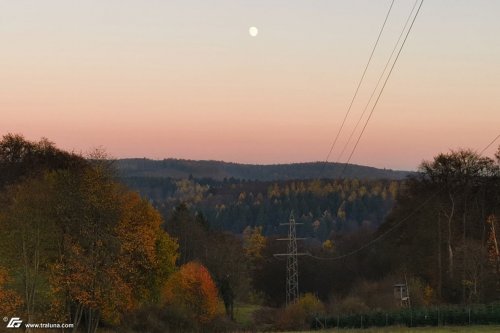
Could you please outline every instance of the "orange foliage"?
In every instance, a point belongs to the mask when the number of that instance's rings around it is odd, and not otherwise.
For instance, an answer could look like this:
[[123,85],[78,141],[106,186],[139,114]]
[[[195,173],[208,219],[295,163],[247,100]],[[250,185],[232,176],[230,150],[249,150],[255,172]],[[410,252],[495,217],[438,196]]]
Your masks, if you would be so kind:
[[173,274],[167,282],[163,290],[163,294],[166,305],[174,307],[178,311],[184,316],[201,324],[205,324],[210,322],[216,317],[219,312],[219,305],[218,292],[209,272],[203,265],[195,262],[189,262],[181,267],[179,271]]
[[108,323],[117,324],[120,320],[120,315],[122,311],[128,311],[132,309],[132,286],[128,285],[123,279],[117,266],[112,264],[108,266],[97,267],[91,264],[92,258],[86,258],[81,256],[82,250],[80,246],[76,244],[72,244],[64,263],[58,263],[51,265],[51,273],[50,280],[52,293],[56,296],[52,305],[52,315],[64,318],[64,298],[59,296],[67,295],[72,300],[81,305],[86,309],[100,309],[102,316]]
[[4,288],[8,281],[9,283],[9,278],[7,272],[2,268],[0,268],[0,314],[10,316],[16,315],[16,312],[22,304],[21,298],[15,291]]

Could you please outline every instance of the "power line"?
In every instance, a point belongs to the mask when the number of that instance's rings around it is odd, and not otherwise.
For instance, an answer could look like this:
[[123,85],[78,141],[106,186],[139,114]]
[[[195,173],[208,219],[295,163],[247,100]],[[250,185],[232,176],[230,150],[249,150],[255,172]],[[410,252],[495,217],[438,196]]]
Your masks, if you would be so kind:
[[352,150],[350,155],[342,170],[341,174],[343,174],[353,155],[368,124],[382,94],[389,79],[391,75],[407,39],[411,31],[417,17],[423,4],[424,0],[422,0],[419,6],[410,26],[407,32],[399,50],[388,74],[381,89],[373,106],[370,113],[358,138],[355,145]]
[[[436,197],[440,192],[444,190],[444,186],[438,190],[431,195],[406,216],[396,223],[386,231],[364,245],[357,249],[346,254],[334,257],[320,257],[309,254],[309,256],[315,259],[322,260],[339,260],[353,255],[371,246],[382,239],[393,231],[417,213],[421,209],[430,201]],[[485,147],[481,152],[482,153],[489,147],[500,137],[500,133],[496,138]]]
[[337,164],[339,162],[343,154],[347,148],[353,136],[357,129],[359,124],[364,116],[378,88],[394,54],[398,46],[411,18],[412,17],[417,4],[419,0],[416,0],[399,36],[381,74],[374,89],[373,90],[369,99],[365,106],[361,115],[358,120],[347,141],[337,159],[336,162]]
[[498,136],[486,146],[480,153],[481,156],[484,152],[485,151],[499,138],[500,138],[500,134],[498,135],[496,135]]
[[365,67],[354,94],[352,98],[349,106],[338,131],[328,153],[325,159],[324,165],[321,173],[323,173],[324,169],[333,150],[344,126],[347,118],[349,114],[355,99],[356,99],[358,92],[366,74],[368,68],[370,64],[384,29],[395,0],[392,0],[391,4],[387,13],[385,17],[384,21],[370,55],[367,63]]

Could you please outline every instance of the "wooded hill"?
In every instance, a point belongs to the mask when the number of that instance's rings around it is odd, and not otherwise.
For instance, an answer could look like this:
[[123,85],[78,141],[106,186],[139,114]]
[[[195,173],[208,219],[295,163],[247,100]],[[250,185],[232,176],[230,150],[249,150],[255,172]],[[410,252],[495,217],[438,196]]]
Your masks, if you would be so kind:
[[345,164],[339,163],[330,163],[318,162],[285,164],[263,165],[230,163],[221,161],[203,161],[174,159],[154,160],[143,158],[132,158],[130,159],[120,159],[115,162],[115,166],[123,177],[154,177],[179,179],[192,177],[200,179],[205,178],[220,180],[232,178],[239,179],[267,181],[276,180],[316,179],[321,178],[343,178],[374,179],[385,179],[398,180],[403,179],[411,173],[407,171],[397,171],[389,169],[379,169],[371,167],[349,164],[342,173]]
[[[149,198],[155,207],[166,217],[173,208],[181,203],[185,203],[194,211],[202,213],[209,222],[211,227],[240,234],[248,226],[261,226],[265,235],[274,235],[282,233],[279,223],[286,222],[291,211],[294,211],[297,221],[305,225],[298,231],[301,235],[324,241],[334,232],[342,232],[355,230],[363,224],[375,228],[382,223],[392,206],[402,180],[412,172],[394,171],[350,164],[342,174],[343,164],[321,162],[268,165],[254,165],[231,163],[216,161],[201,161],[170,159],[160,160],[138,159],[122,159],[114,162],[122,181],[145,197]],[[343,180],[330,180],[342,175]]]
[[363,225],[375,228],[382,223],[392,206],[402,182],[394,180],[362,180],[355,179],[333,180],[266,181],[241,181],[232,179],[224,181],[218,181],[207,179],[180,179],[144,177],[124,177],[122,181],[145,197],[149,198],[157,209],[166,217],[177,205],[184,203],[193,211],[202,213],[213,228],[240,233],[248,226],[261,226],[265,235],[276,235],[286,231],[279,228],[279,224],[287,221],[292,210],[297,221],[304,224],[298,231],[301,235],[324,241],[334,232],[352,231]]

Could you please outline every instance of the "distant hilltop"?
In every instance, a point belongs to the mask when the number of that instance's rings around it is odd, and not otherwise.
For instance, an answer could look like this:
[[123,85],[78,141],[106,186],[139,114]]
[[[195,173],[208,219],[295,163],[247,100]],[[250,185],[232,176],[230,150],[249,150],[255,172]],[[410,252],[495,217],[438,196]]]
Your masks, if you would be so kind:
[[[139,177],[172,178],[178,179],[191,177],[200,179],[207,178],[221,180],[233,178],[238,179],[265,181],[301,179],[338,178],[345,164],[339,163],[311,162],[303,163],[279,164],[268,165],[243,164],[209,160],[205,161],[174,159],[154,160],[143,158],[116,159],[116,165],[121,177]],[[387,169],[380,169],[372,167],[349,164],[342,175],[343,178],[373,179],[383,179],[398,180],[403,179],[413,172]]]

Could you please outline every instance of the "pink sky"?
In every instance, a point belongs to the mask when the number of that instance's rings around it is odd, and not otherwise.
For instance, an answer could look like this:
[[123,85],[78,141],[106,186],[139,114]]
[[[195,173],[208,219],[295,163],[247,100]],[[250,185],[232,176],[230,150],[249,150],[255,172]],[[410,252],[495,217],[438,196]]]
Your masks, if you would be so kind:
[[[390,1],[217,1],[208,3],[201,1],[89,1],[77,3],[49,1],[13,1],[0,3],[0,41],[3,47],[0,56],[0,134],[21,133],[30,139],[48,138],[64,149],[83,151],[102,145],[114,157],[131,157],[209,159],[249,163],[280,163],[324,160],[352,96]],[[497,18],[500,3],[489,1],[468,2],[447,0],[425,3],[400,59],[353,158],[352,163],[399,169],[414,169],[421,161],[449,149],[468,147],[480,150],[500,132],[500,23]],[[413,3],[396,2],[380,45],[342,136],[330,159],[336,161],[341,148],[368,98]],[[247,35],[250,25],[260,28],[257,38]],[[492,147],[486,153],[491,156],[496,148]]]

